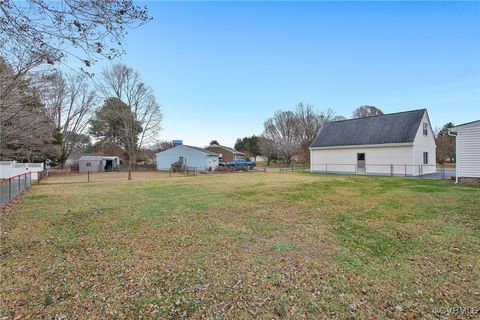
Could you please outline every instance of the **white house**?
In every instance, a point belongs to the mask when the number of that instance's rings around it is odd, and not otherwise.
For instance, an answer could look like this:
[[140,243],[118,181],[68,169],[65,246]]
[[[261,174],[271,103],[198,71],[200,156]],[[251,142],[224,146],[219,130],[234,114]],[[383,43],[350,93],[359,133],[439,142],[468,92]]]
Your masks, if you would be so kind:
[[195,168],[198,170],[215,170],[219,164],[219,154],[210,151],[202,148],[185,145],[178,145],[178,146],[162,151],[156,154],[156,166],[157,170],[169,170],[174,163],[178,161],[184,166],[188,168]]
[[324,125],[310,146],[310,171],[315,172],[325,172],[394,175],[415,176],[436,172],[436,146],[430,121],[426,109],[409,111],[362,118],[331,122]]
[[449,134],[456,136],[456,180],[467,178],[480,178],[480,120],[462,124],[461,124],[449,129]]

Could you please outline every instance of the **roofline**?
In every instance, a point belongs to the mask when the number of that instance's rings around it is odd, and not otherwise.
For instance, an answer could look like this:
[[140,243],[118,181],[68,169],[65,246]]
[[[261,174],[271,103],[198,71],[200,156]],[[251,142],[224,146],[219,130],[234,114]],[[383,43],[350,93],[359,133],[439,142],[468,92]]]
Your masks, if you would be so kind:
[[463,126],[472,124],[478,122],[480,122],[480,120],[476,120],[472,121],[465,123],[457,125],[451,128],[448,129],[450,130],[455,129],[455,128]]
[[334,121],[329,122],[331,123],[335,123],[342,122],[359,120],[371,118],[378,117],[393,115],[403,113],[415,112],[420,111],[427,111],[427,109],[425,108],[421,108],[419,109],[404,111],[402,111],[391,113],[379,115],[377,115],[366,117],[349,119]]
[[309,147],[309,150],[317,150],[336,149],[340,149],[361,148],[367,148],[388,147],[398,147],[413,146],[415,142],[409,142],[405,143],[393,143],[377,144],[373,144],[345,145],[335,146],[315,147]]
[[245,155],[246,154],[239,151],[235,150],[237,149],[231,148],[232,149],[235,151],[233,153],[233,151],[229,149],[229,147],[224,146],[215,144],[211,145],[210,145],[206,148],[211,147],[218,147],[228,151],[232,153],[237,154]]
[[216,156],[220,156],[217,154],[215,154],[215,153],[205,149],[198,147],[191,146],[183,144],[161,151],[156,153],[155,155],[159,154],[163,152],[167,151],[180,147],[186,147],[193,150],[205,153],[208,155]]

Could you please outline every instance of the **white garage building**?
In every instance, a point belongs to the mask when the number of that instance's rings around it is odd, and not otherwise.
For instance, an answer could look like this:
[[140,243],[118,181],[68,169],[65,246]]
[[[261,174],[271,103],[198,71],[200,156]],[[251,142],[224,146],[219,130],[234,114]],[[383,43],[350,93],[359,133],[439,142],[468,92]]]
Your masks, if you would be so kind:
[[178,146],[162,151],[156,154],[156,170],[169,170],[175,162],[180,162],[185,167],[190,168],[194,168],[198,170],[215,170],[219,164],[219,154],[210,151],[202,148],[185,145],[178,145]]
[[426,109],[415,110],[370,117],[331,122],[324,125],[310,147],[310,171],[317,172],[372,174],[414,176],[436,172],[436,146],[428,114]]
[[462,124],[449,129],[449,134],[456,136],[456,179],[459,180],[473,178],[479,180],[480,176],[480,120]]

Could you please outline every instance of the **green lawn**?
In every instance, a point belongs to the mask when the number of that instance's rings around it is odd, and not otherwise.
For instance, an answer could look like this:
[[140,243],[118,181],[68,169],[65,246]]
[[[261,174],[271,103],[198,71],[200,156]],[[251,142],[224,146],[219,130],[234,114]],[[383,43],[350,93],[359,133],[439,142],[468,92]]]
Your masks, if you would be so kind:
[[311,318],[413,319],[436,318],[435,309],[456,306],[480,307],[480,188],[473,186],[457,186],[448,181],[366,176],[329,175],[298,173],[244,173],[170,178],[166,175],[151,173],[134,173],[134,181],[116,180],[100,182],[62,184],[59,176],[33,187],[11,214],[1,217],[0,316],[40,318],[68,317],[133,318]]

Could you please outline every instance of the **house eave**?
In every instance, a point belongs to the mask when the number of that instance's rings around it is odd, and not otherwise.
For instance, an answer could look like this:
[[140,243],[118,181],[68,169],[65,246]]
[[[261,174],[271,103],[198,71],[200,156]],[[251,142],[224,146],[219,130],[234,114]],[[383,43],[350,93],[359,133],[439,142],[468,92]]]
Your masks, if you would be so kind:
[[363,148],[372,148],[393,147],[399,147],[412,146],[415,144],[412,142],[408,142],[406,143],[393,143],[379,144],[359,145],[349,145],[335,146],[315,147],[309,147],[309,150],[318,150],[337,149],[342,149]]

